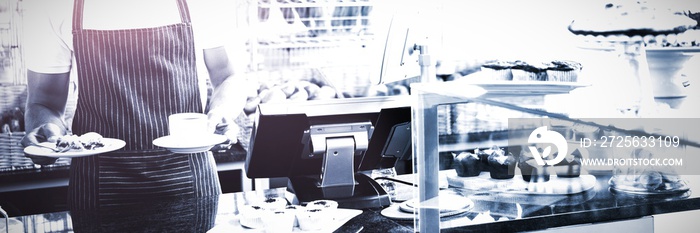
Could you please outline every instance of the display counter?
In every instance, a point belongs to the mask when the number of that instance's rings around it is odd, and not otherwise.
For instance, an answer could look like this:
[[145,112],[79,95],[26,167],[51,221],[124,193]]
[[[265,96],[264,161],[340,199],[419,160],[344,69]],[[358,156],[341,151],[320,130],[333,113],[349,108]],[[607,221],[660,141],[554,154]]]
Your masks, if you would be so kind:
[[[450,190],[463,193],[474,201],[474,207],[467,212],[441,219],[442,232],[505,232],[569,229],[591,227],[615,222],[634,221],[647,219],[651,221],[658,216],[700,209],[700,196],[696,193],[688,192],[670,196],[638,196],[611,192],[608,185],[609,175],[598,175],[594,189],[574,195],[535,197],[511,195],[507,196],[495,194],[469,194],[463,190],[451,188]],[[261,230],[242,228],[239,223],[241,207],[260,197],[281,196],[293,201],[293,195],[281,188],[276,189],[224,194],[216,197],[203,198],[165,199],[134,206],[120,206],[108,208],[98,211],[70,212],[58,212],[14,217],[12,222],[22,226],[14,226],[13,231],[20,228],[27,232],[55,232],[87,230],[89,232],[100,230],[127,232],[153,231],[158,232],[248,232],[262,232]],[[382,213],[383,209],[363,209],[360,214],[350,219],[344,219],[332,228],[337,232],[414,232],[414,220],[398,220],[385,217]],[[700,187],[700,176],[686,177],[692,189]],[[413,190],[402,188],[405,193]],[[679,229],[684,225],[678,225]],[[674,229],[663,229],[669,231]]]

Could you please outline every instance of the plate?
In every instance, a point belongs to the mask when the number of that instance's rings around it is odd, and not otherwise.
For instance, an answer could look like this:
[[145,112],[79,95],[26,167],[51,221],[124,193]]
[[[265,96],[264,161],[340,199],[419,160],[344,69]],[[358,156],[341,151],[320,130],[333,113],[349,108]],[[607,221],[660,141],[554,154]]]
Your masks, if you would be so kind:
[[617,184],[612,177],[609,181],[610,188],[615,191],[633,194],[644,195],[665,195],[682,193],[686,192],[690,190],[689,186],[684,182],[686,181],[681,180],[677,182],[669,182],[663,184],[669,188],[665,189],[651,190],[627,184]]
[[[416,217],[413,211],[415,209],[413,206],[417,200],[416,199],[412,199],[398,204],[393,204],[390,206],[385,208],[380,212],[384,216],[392,219],[403,220],[412,220]],[[441,209],[439,214],[441,218],[453,216],[461,214],[471,210],[474,204],[469,198],[462,197],[459,205],[462,208],[456,209]],[[446,200],[441,202],[451,203]]]
[[[25,153],[30,155],[39,156],[51,157],[58,158],[69,158],[89,156],[99,154],[105,153],[117,150],[123,148],[126,144],[123,140],[111,138],[103,138],[102,143],[106,146],[92,150],[74,151],[60,152],[56,152],[50,149],[42,147],[36,146],[29,146],[24,149]],[[56,146],[52,143],[42,143],[47,146],[54,147]]]
[[590,86],[591,85],[579,82],[544,81],[517,81],[495,80],[487,80],[482,72],[478,72],[464,77],[454,82],[458,82],[469,85],[476,85],[486,90],[487,94],[506,95],[535,95],[558,94],[566,94],[578,88]]
[[209,150],[215,145],[225,142],[228,138],[224,135],[214,134],[199,136],[188,136],[184,137],[180,136],[164,136],[153,140],[153,144],[159,147],[165,148],[174,153],[186,154],[204,152]]

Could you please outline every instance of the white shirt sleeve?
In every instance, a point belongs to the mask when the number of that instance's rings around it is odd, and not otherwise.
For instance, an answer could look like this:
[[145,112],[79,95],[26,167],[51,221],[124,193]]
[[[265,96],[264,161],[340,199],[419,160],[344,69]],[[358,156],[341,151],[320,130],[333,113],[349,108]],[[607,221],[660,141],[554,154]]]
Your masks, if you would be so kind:
[[72,31],[71,18],[73,4],[73,0],[54,0],[50,1],[30,0],[24,0],[23,41],[25,61],[27,69],[41,73],[64,73],[69,72],[71,68],[73,55],[72,50]]

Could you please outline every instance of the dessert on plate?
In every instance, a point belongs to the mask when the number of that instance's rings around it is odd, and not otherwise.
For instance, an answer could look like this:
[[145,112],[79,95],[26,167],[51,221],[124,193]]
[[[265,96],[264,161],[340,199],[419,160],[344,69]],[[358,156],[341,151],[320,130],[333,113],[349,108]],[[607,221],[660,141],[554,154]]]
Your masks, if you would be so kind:
[[683,13],[679,12],[643,1],[618,1],[615,3],[609,3],[599,8],[597,12],[591,12],[590,17],[577,19],[573,20],[568,27],[569,31],[576,35],[592,37],[596,41],[610,41],[614,42],[625,41],[642,41],[645,37],[649,39],[653,37],[655,41],[662,41],[670,35],[675,35],[684,32],[697,26],[697,22]]

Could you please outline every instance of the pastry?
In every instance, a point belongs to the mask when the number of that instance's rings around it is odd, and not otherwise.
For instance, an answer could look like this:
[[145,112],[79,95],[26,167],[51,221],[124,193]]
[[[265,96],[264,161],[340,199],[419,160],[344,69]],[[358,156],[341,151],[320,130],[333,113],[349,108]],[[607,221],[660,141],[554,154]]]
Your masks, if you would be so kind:
[[478,155],[473,153],[467,152],[462,152],[457,155],[454,155],[454,160],[453,165],[459,177],[469,177],[478,176],[481,171],[481,162]]
[[560,162],[558,164],[554,165],[554,169],[558,177],[567,177],[565,178],[579,177],[581,170],[581,162],[583,155],[582,150],[586,150],[583,148],[577,148],[571,153],[567,154],[565,158]]
[[578,76],[582,68],[581,64],[573,61],[568,61],[556,60],[552,61],[546,69],[547,81],[577,82]]
[[297,205],[288,205],[284,208],[289,211],[290,211],[295,215],[294,226],[297,227],[299,226],[298,216],[303,210],[304,212],[304,207]]
[[515,158],[511,153],[507,152],[500,148],[496,147],[488,158],[488,162],[490,169],[490,174],[491,178],[498,179],[509,179],[514,177],[514,173],[516,162]]
[[548,66],[544,63],[536,62],[532,62],[530,63],[521,61],[517,61],[514,65],[511,70],[513,77],[513,81],[547,81],[547,73],[546,71]]
[[488,158],[492,152],[490,149],[485,150],[476,149],[474,150],[474,154],[476,154],[479,159],[480,163],[480,171],[483,171],[490,172],[490,167],[488,163]]
[[266,210],[260,206],[256,205],[246,205],[241,207],[239,211],[240,220],[240,224],[245,227],[255,229],[262,228],[263,226],[262,217]]
[[283,233],[292,232],[294,228],[295,213],[290,210],[282,208],[283,209],[271,210],[265,211],[262,218],[263,227],[267,233]]
[[288,204],[286,200],[286,199],[279,197],[268,197],[258,203],[259,207],[260,206],[267,210],[271,210],[284,209],[287,205]]
[[60,151],[64,152],[71,151],[75,151],[77,152],[87,150],[92,150],[104,147],[105,146],[102,141],[103,137],[99,134],[94,132],[89,132],[80,136],[74,135],[65,135],[58,138],[56,144],[56,148]]
[[513,76],[511,70],[514,64],[513,62],[501,61],[492,61],[486,63],[481,66],[481,71],[485,73],[485,77],[487,77],[492,80],[512,80]]
[[518,167],[521,172],[523,180],[527,182],[545,182],[550,180],[551,170],[551,166],[547,165],[542,166],[538,165],[536,161],[530,152],[523,151],[519,158]]
[[578,19],[573,20],[568,27],[569,31],[576,35],[591,36],[600,41],[630,41],[628,40],[640,41],[646,36],[653,36],[674,35],[680,33],[697,26],[697,22],[689,17],[681,13],[677,13],[672,10],[659,7],[640,1],[622,1],[619,3],[609,3],[599,8],[597,12],[591,12],[591,17]]
[[320,230],[325,222],[331,220],[331,216],[328,210],[321,208],[316,208],[310,207],[312,208],[306,208],[302,209],[297,212],[297,217],[299,224],[299,228],[303,231]]
[[317,200],[307,203],[306,208],[321,208],[325,209],[334,210],[338,208],[338,204],[336,201],[330,200]]

